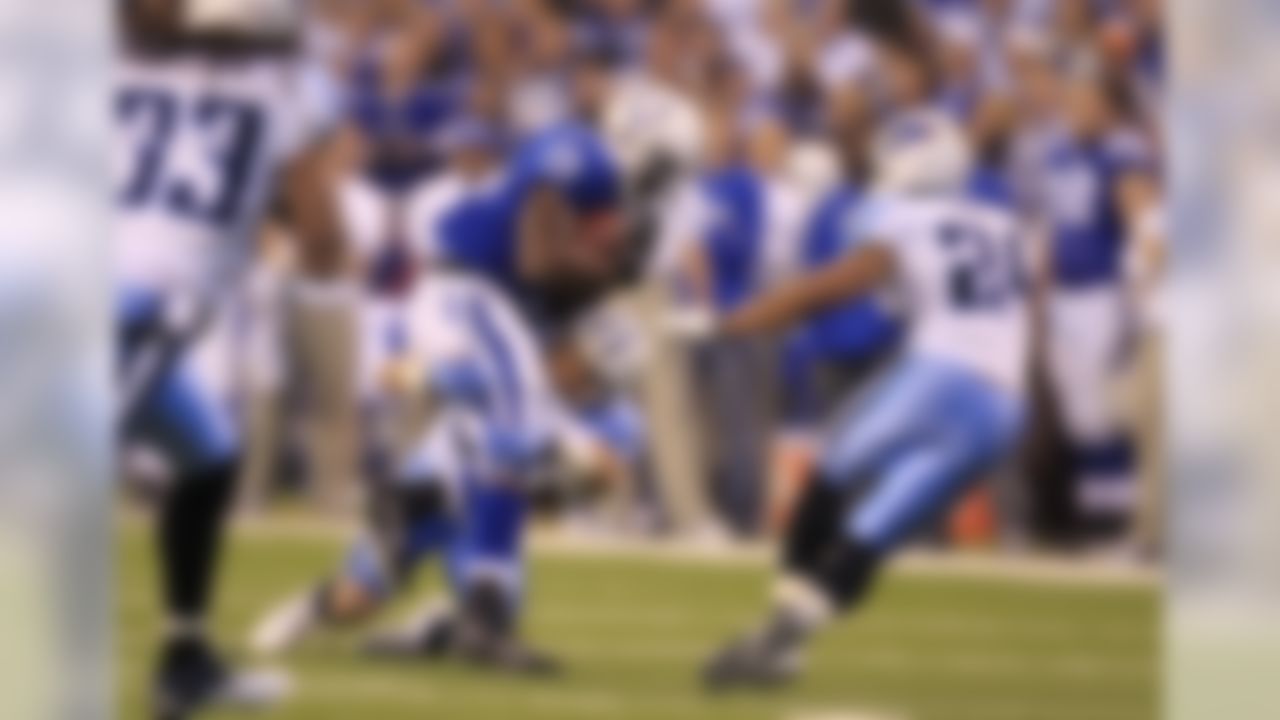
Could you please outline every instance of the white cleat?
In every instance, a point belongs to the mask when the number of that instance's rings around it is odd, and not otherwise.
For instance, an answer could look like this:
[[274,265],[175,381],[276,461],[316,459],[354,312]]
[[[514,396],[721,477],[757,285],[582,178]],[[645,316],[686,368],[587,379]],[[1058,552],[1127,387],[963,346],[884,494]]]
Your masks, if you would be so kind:
[[446,597],[431,599],[408,620],[392,630],[375,633],[366,638],[363,651],[371,657],[387,659],[435,659],[443,657],[451,651],[455,632],[455,610],[451,601]]
[[284,670],[272,668],[239,671],[229,676],[223,686],[210,698],[211,706],[247,710],[262,710],[277,706],[289,698],[294,693],[294,682],[292,676]]
[[288,652],[320,624],[321,619],[316,607],[315,597],[316,593],[314,589],[309,589],[288,599],[271,611],[253,627],[249,640],[249,648],[260,657],[274,657]]

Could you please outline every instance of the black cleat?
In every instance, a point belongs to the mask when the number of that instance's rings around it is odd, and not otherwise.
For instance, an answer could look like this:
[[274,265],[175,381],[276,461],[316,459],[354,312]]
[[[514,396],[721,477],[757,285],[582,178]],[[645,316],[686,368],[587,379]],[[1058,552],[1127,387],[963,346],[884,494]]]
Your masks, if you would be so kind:
[[440,660],[450,655],[454,650],[457,620],[447,607],[433,608],[408,626],[370,636],[363,645],[363,651],[367,656],[376,659],[404,661],[411,660]]
[[560,675],[563,670],[561,663],[547,653],[524,644],[520,639],[514,608],[506,592],[495,584],[481,583],[471,589],[455,624],[453,636],[453,654],[461,660],[480,668],[508,674],[536,678],[547,678]]
[[453,653],[461,660],[477,667],[514,675],[539,678],[547,678],[560,675],[563,669],[561,663],[549,654],[526,645],[520,640],[513,628],[488,623],[481,617],[472,615],[461,618],[455,625],[453,636]]
[[711,658],[703,667],[702,678],[705,686],[711,691],[723,691],[739,688],[775,689],[790,684],[799,673],[802,663],[802,648],[807,634],[784,616],[777,616],[764,629],[733,641]]
[[515,637],[507,637],[479,644],[471,645],[459,643],[457,650],[458,657],[477,667],[511,675],[534,678],[553,678],[563,674],[563,664],[557,659],[548,653],[524,644]]
[[785,686],[794,679],[798,671],[798,664],[791,659],[768,655],[751,639],[730,644],[711,659],[705,666],[702,674],[704,685],[711,691],[725,691],[737,688],[773,689]]
[[232,672],[204,641],[192,639],[170,641],[164,650],[156,674],[154,692],[154,717],[158,720],[185,720],[204,710],[215,708],[262,709],[275,705],[289,693],[290,683],[286,675],[267,671],[240,673]]
[[404,627],[371,636],[363,646],[364,653],[371,658],[398,661],[427,661],[454,658],[479,668],[532,677],[548,677],[560,674],[561,664],[546,653],[521,644],[504,624],[495,625],[474,614],[460,616],[446,606],[434,605]]

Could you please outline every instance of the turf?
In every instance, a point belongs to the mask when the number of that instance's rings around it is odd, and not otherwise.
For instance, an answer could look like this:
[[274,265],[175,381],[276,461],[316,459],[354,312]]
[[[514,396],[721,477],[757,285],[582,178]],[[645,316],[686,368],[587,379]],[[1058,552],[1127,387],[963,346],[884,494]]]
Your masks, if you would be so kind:
[[[536,558],[530,604],[532,637],[557,651],[571,667],[566,678],[544,683],[491,677],[451,666],[391,666],[366,663],[353,652],[359,636],[353,631],[315,638],[290,658],[299,691],[288,707],[261,717],[304,720],[540,719],[837,720],[1146,720],[1157,716],[1158,600],[1153,588],[1070,585],[907,575],[891,576],[865,613],[822,638],[802,683],[782,693],[709,698],[695,684],[695,668],[715,644],[750,620],[759,608],[767,577],[764,568],[563,555]],[[341,544],[326,536],[249,532],[236,541],[228,557],[216,626],[234,651],[258,613],[331,565]],[[144,718],[142,699],[157,622],[151,550],[141,529],[126,523],[118,539],[117,718]]]

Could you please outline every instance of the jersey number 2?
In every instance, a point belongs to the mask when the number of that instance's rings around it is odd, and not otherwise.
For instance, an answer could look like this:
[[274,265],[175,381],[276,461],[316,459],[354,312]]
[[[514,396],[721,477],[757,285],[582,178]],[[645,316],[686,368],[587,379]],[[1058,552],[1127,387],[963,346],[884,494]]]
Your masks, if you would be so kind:
[[997,307],[1020,294],[1023,286],[1021,266],[1010,244],[1000,242],[975,226],[957,223],[942,226],[941,239],[951,263],[949,278],[950,294],[953,302],[960,308],[977,310]]
[[[123,124],[140,123],[143,139],[118,200],[125,206],[142,207],[158,203],[182,216],[221,227],[234,223],[241,213],[264,130],[262,115],[253,104],[228,98],[206,97],[188,103],[170,94],[154,90],[131,89],[120,95],[117,102],[117,120]],[[174,154],[175,142],[188,129],[196,131],[204,141],[201,147],[203,169],[179,168]]]

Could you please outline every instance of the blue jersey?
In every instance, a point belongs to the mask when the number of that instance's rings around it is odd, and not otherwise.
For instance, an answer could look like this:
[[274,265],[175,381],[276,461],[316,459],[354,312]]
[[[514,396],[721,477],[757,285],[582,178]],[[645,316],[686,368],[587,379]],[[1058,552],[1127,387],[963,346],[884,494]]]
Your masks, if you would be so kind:
[[723,310],[731,309],[745,301],[756,287],[764,244],[766,201],[764,183],[751,169],[736,165],[717,170],[703,180],[703,189],[712,212],[711,222],[704,240],[708,260],[711,266],[712,293],[716,306]]
[[1006,173],[989,165],[981,165],[973,172],[968,185],[969,196],[976,201],[992,205],[1010,212],[1016,212],[1017,206],[1017,198],[1012,185]]
[[410,187],[438,166],[439,157],[436,151],[440,135],[464,108],[467,89],[464,80],[454,77],[442,77],[417,84],[403,97],[391,97],[384,86],[382,64],[366,59],[352,74],[347,110],[353,120],[371,141],[375,151],[367,169],[370,178],[388,190],[397,191]]
[[[900,331],[899,324],[874,297],[863,297],[818,314],[801,330],[816,354],[835,360],[860,360],[872,357],[894,343]],[[847,238],[848,228],[863,195],[850,185],[841,185],[832,191],[819,206],[806,234],[803,250],[806,268],[814,269],[824,266],[842,256],[857,240]]]
[[1152,172],[1153,166],[1148,149],[1139,137],[1130,133],[1114,133],[1090,142],[1065,140],[1050,152],[1047,161],[1047,212],[1052,234],[1052,268],[1059,285],[1077,287],[1111,283],[1121,276],[1125,228],[1117,200],[1117,185],[1128,172]]
[[618,170],[600,138],[593,131],[578,125],[566,124],[543,131],[523,142],[516,150],[502,179],[486,191],[465,197],[443,217],[437,235],[440,245],[433,254],[451,266],[484,276],[504,289],[527,309],[539,305],[537,294],[520,276],[517,266],[520,211],[536,189],[550,187],[560,192],[573,209],[585,215],[615,208],[621,201],[622,183]]

